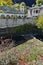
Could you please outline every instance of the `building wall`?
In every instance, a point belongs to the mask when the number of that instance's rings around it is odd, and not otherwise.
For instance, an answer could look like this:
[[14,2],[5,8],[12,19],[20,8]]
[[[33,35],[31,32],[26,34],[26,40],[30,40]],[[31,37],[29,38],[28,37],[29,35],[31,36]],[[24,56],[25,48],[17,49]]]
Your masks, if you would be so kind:
[[27,15],[28,17],[32,17],[31,12],[30,11],[32,10],[28,10],[28,14]]
[[40,11],[40,15],[43,15],[43,8],[41,8]]
[[39,15],[43,15],[43,8],[41,7],[42,8],[38,7],[36,7],[28,9],[27,17],[33,17],[34,16],[35,17]]

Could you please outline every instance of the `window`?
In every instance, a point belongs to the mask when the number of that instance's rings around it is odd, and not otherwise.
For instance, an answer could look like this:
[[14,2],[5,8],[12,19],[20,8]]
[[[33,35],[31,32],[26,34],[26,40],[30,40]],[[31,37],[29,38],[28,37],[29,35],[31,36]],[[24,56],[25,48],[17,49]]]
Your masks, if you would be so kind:
[[38,13],[38,10],[36,10],[36,13]]
[[34,13],[38,14],[39,12],[40,14],[40,10],[36,10],[35,8]]
[[34,12],[35,14],[35,9]]
[[36,10],[36,13],[40,13],[40,10]]

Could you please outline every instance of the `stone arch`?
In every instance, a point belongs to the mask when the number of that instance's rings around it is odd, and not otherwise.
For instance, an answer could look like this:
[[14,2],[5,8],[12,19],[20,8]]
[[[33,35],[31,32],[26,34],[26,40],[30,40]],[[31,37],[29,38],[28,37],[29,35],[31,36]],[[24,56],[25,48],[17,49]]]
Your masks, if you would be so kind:
[[1,15],[0,18],[5,19],[5,15]]
[[5,18],[10,19],[10,16],[8,15],[5,16],[7,17]]
[[14,15],[11,15],[11,19],[14,19]]

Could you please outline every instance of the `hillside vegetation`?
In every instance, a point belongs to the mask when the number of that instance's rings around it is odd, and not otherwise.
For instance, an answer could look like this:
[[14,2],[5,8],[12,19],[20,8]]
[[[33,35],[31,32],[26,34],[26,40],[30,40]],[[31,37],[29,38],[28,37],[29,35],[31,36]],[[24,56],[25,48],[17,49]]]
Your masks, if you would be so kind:
[[32,64],[33,65],[38,64],[39,65],[43,65],[43,42],[42,42],[37,39],[32,39],[30,40],[29,40],[22,44],[13,48],[8,50],[1,53],[0,54],[0,65],[31,65]]

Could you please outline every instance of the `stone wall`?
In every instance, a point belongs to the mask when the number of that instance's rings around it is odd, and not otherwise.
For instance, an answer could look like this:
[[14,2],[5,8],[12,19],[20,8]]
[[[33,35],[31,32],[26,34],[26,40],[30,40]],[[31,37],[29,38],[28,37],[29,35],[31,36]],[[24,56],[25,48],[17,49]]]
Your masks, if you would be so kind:
[[14,27],[19,26],[27,23],[28,24],[29,23],[34,24],[35,20],[34,18],[31,18],[27,19],[0,19],[0,28],[1,28]]

